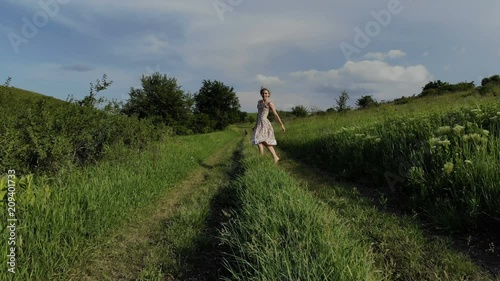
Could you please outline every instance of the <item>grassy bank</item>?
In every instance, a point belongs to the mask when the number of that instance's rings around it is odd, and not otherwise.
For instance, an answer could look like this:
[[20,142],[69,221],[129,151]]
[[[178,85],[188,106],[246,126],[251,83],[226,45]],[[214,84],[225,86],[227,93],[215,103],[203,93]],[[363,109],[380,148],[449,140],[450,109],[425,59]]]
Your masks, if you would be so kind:
[[[129,151],[125,154],[109,153],[116,158],[109,158],[93,166],[67,172],[55,178],[35,178],[31,181],[25,180],[18,181],[16,192],[16,218],[18,219],[16,231],[16,280],[54,280],[62,277],[68,268],[86,258],[85,250],[88,243],[112,231],[138,209],[156,200],[159,195],[190,175],[191,171],[201,165],[205,159],[239,136],[240,132],[228,130],[224,132],[186,137],[173,137],[162,143],[153,144],[140,151]],[[2,242],[1,272],[7,272],[7,257],[8,245]],[[7,220],[7,213],[3,211],[0,215],[0,227],[4,236],[9,234],[5,224]],[[7,281],[13,275],[2,275]]]
[[355,187],[337,183],[319,170],[289,159],[288,154],[282,153],[282,161],[277,167],[270,157],[261,157],[253,146],[245,145],[242,164],[244,172],[231,186],[237,203],[228,214],[230,218],[221,231],[221,239],[230,250],[226,257],[226,267],[230,273],[225,280],[493,280],[494,278],[464,255],[454,250],[450,241],[444,238],[430,237],[413,218],[386,213],[370,201],[363,198]]
[[456,93],[444,96],[425,98],[402,105],[386,105],[372,109],[325,116],[317,116],[289,122],[287,134],[282,136],[281,147],[288,151],[291,156],[313,163],[332,173],[352,179],[366,178],[376,183],[388,192],[404,195],[408,200],[410,208],[422,210],[436,222],[451,229],[473,228],[484,222],[493,223],[500,219],[500,191],[498,170],[500,170],[500,102],[497,96],[479,97]]
[[[300,181],[301,185],[307,188],[320,201],[337,211],[337,216],[349,222],[350,235],[363,244],[366,249],[370,249],[370,257],[373,261],[374,271],[378,272],[379,280],[495,280],[492,276],[478,265],[480,261],[475,262],[465,254],[456,250],[455,246],[451,240],[443,236],[430,235],[419,222],[416,217],[409,215],[398,215],[388,211],[384,195],[370,200],[363,195],[368,192],[367,188],[356,184],[339,182],[333,177],[318,169],[293,160],[285,160],[279,165]],[[284,160],[288,154],[282,153]]]

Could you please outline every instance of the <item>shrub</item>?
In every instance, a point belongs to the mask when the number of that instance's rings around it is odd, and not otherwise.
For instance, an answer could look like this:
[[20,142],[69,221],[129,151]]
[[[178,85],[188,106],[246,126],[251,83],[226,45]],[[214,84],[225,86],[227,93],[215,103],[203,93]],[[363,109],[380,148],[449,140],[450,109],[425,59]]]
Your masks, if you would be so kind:
[[377,101],[370,95],[365,95],[367,96],[362,96],[356,101],[356,105],[361,109],[367,108],[369,107],[377,104]]
[[306,117],[308,115],[308,111],[307,110],[304,106],[300,105],[297,106],[293,107],[292,108],[292,114],[296,116],[297,117]]

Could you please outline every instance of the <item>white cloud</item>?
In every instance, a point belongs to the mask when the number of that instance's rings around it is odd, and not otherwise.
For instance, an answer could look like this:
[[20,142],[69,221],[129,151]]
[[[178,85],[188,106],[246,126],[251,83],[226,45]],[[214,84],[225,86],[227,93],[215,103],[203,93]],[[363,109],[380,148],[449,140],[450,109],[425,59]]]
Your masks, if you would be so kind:
[[311,88],[322,89],[332,92],[341,89],[369,92],[374,94],[377,99],[391,100],[398,97],[411,95],[420,92],[422,86],[429,81],[432,80],[432,76],[425,66],[421,65],[417,65],[406,67],[396,65],[393,66],[381,61],[365,61],[355,62],[349,61],[342,68],[325,71],[312,70],[295,72],[289,74],[297,83],[307,83]]
[[389,53],[388,52],[390,58],[394,58],[407,56],[406,55],[406,53],[400,50],[390,50]]
[[406,56],[406,53],[400,50],[390,50],[388,53],[374,52],[367,53],[364,57],[366,59],[371,59],[378,60],[382,61],[388,58],[390,59],[394,59],[399,58]]
[[265,76],[261,74],[258,74],[256,77],[256,81],[260,82],[264,86],[269,86],[283,84],[284,82],[279,77],[275,76]]
[[422,56],[423,57],[427,57],[429,55],[429,51],[428,53],[427,51],[423,53]]
[[117,41],[117,45],[116,43],[112,48],[114,56],[115,55],[137,59],[158,58],[168,54],[174,51],[166,40],[161,38],[165,36],[161,34],[147,34],[142,37],[142,39],[133,40],[129,40],[129,38],[125,38]]
[[169,46],[168,42],[165,40],[163,40],[152,34],[148,35],[144,38],[145,46],[147,52],[158,53],[162,51]]

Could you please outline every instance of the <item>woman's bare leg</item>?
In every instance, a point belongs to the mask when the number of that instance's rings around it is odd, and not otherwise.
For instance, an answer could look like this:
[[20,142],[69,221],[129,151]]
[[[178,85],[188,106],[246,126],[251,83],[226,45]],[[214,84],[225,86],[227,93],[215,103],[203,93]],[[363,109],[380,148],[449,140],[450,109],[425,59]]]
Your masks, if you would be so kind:
[[258,146],[259,151],[261,155],[264,155],[264,151],[263,144],[261,143],[259,143]]
[[263,143],[271,153],[273,157],[275,163],[279,161],[280,159],[277,155],[275,151],[273,146],[268,144],[265,142]]

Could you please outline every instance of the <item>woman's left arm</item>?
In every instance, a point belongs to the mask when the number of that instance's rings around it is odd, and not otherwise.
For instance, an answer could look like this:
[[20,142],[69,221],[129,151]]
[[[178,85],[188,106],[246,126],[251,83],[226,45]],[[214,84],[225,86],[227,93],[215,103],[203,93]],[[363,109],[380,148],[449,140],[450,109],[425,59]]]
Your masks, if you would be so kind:
[[277,112],[273,103],[271,102],[270,101],[269,105],[272,110],[274,115],[279,122],[284,133],[286,130]]

